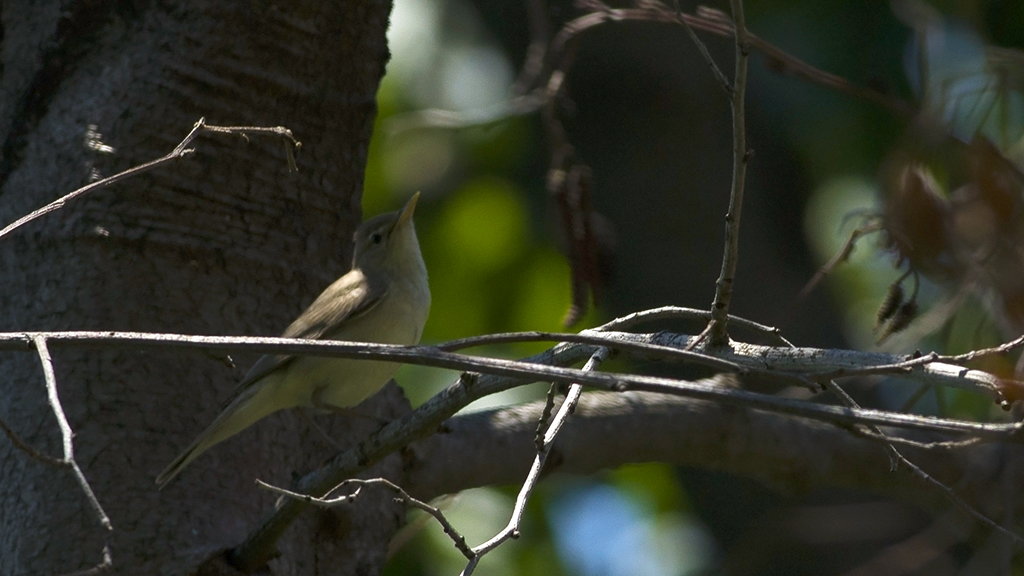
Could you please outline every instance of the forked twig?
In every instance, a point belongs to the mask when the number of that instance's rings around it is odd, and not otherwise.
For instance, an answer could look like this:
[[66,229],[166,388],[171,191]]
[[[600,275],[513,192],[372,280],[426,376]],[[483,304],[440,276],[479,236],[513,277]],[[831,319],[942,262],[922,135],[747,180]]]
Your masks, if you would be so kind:
[[63,453],[62,464],[70,468],[96,514],[101,525],[108,530],[113,530],[112,524],[99,502],[74,457],[73,439],[73,433],[60,403],[52,360],[44,336],[37,335],[32,338],[43,368],[48,398],[50,405],[58,424],[61,433]]
[[61,467],[65,466],[64,460],[41,453],[30,445],[23,439],[4,421],[0,419],[0,427],[7,436],[16,447],[24,452],[29,456],[34,459],[45,464]]
[[819,283],[835,269],[840,264],[848,260],[861,237],[883,230],[883,223],[879,220],[859,227],[852,231],[840,251],[814,274],[797,296],[796,305],[801,302],[817,287]]
[[[519,531],[526,505],[539,480],[554,441],[569,415],[573,413],[584,388],[579,384],[574,383],[570,385],[565,398],[543,433],[539,435],[534,461],[519,492],[510,518],[505,527],[490,539],[472,549],[472,556],[460,576],[471,576],[482,557],[508,540],[519,536]],[[595,370],[608,356],[609,352],[608,348],[598,348],[582,369],[587,372]]]
[[[295,139],[290,130],[283,127],[223,126],[213,126],[205,124],[205,118],[200,118],[186,137],[167,155],[89,184],[69,193],[54,201],[22,217],[0,230],[0,239],[20,227],[40,217],[63,207],[69,201],[88,193],[128,178],[133,177],[193,153],[195,149],[186,147],[202,133],[239,134],[243,137],[247,134],[267,134],[280,136],[290,141],[295,148],[301,147],[301,143]],[[290,169],[295,170],[295,164],[292,148],[285,146]]]
[[453,541],[457,549],[468,559],[473,558],[473,553],[462,534],[457,531],[438,508],[410,496],[406,491],[396,484],[384,478],[372,479],[349,479],[340,483],[332,492],[351,485],[359,486],[353,493],[331,498],[329,493],[323,497],[316,497],[295,492],[271,485],[260,480],[256,480],[257,485],[272,492],[294,499],[321,507],[331,507],[349,503],[357,499],[363,486],[374,485],[383,485],[398,493],[397,501],[421,510],[435,518],[442,527],[444,531]]
[[[32,339],[42,365],[49,404],[56,419],[61,433],[63,456],[59,464],[70,469],[92,508],[101,526],[109,532],[113,530],[112,523],[102,507],[74,457],[73,432],[64,413],[59,397],[53,364],[45,338],[37,334]],[[112,559],[109,545],[105,544],[103,551],[103,560],[95,566],[78,574],[84,575],[98,574],[112,566]]]
[[[949,486],[930,475],[903,455],[894,445],[890,438],[881,431],[877,426],[870,424],[866,426],[870,433],[861,432],[861,436],[882,442],[890,456],[891,464],[891,470],[894,471],[900,466],[907,468],[914,477],[939,490],[948,501],[964,512],[995,531],[1007,537],[1016,544],[1024,544],[1024,539],[997,523],[965,501]],[[846,405],[851,408],[860,408],[859,404],[831,379],[825,386],[831,391]]]
[[107,571],[113,567],[112,555],[109,544],[103,546],[102,554],[103,558],[98,564],[90,568],[83,570],[65,574],[61,576],[96,576]]
[[727,96],[731,98],[733,90],[733,86],[729,82],[710,54],[706,45],[697,35],[695,31],[689,22],[684,16],[682,12],[679,0],[673,0],[677,20],[683,25],[688,35],[697,48],[703,58],[708,65],[714,77]]

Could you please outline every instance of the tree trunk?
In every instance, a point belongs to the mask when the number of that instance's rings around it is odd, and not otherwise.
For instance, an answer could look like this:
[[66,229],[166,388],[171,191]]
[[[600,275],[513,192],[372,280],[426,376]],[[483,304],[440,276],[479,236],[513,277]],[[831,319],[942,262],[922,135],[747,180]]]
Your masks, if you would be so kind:
[[[388,55],[385,38],[390,2],[213,2],[145,3],[14,0],[3,3],[0,87],[0,191],[0,226],[88,182],[93,169],[103,177],[170,152],[201,116],[214,125],[284,125],[302,141],[297,173],[290,173],[281,141],[267,137],[204,136],[195,142],[192,156],[84,197],[0,240],[0,330],[110,329],[211,334],[277,335],[324,287],[349,267],[351,233],[359,219],[363,173],[375,110],[375,95]],[[0,442],[0,574],[58,573],[88,568],[100,561],[105,542],[113,553],[113,574],[170,574],[186,572],[212,553],[239,543],[274,499],[254,486],[254,477],[287,486],[294,471],[307,471],[334,449],[293,412],[277,413],[204,455],[163,491],[156,491],[154,476],[211,421],[253,358],[238,358],[238,366],[197,354],[65,350],[53,349],[61,399],[75,436],[76,457],[113,524],[113,532],[103,530],[70,473],[32,460],[5,440]],[[285,537],[272,567],[276,574],[373,572],[382,566],[387,540],[402,514],[384,493],[341,519],[308,513]],[[48,404],[38,359],[29,354],[3,354],[0,417],[40,451],[60,456],[60,435]],[[317,417],[345,445],[345,433],[372,428],[375,422]],[[89,144],[90,124],[114,153]],[[392,411],[406,408],[393,388],[385,400]],[[362,535],[358,541],[336,537],[347,532]]]

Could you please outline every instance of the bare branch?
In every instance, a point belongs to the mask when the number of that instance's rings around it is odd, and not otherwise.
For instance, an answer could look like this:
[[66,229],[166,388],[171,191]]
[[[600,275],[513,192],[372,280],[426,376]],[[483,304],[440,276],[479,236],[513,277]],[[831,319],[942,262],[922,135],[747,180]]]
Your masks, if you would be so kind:
[[71,469],[92,508],[96,514],[101,525],[108,530],[113,530],[112,524],[99,502],[74,457],[73,442],[73,433],[64,413],[59,399],[56,380],[51,357],[44,336],[36,335],[31,337],[39,356],[44,373],[49,403],[58,423],[61,432],[63,451],[63,463]]
[[[643,375],[594,373],[536,363],[530,360],[518,361],[451,353],[434,346],[405,346],[359,342],[259,337],[223,337],[124,332],[84,332],[0,333],[0,349],[23,350],[34,337],[44,337],[53,344],[150,349],[206,349],[396,361],[412,364],[506,376],[515,379],[513,386],[540,380],[581,384],[607,390],[620,391],[628,389],[657,391],[675,395],[687,395],[741,404],[752,402],[766,410],[781,410],[795,415],[832,420],[834,414],[819,411],[824,407],[795,401],[801,408],[785,404],[791,400],[756,394],[747,399],[745,391],[693,389],[691,382]],[[934,361],[934,357],[915,358],[883,353],[811,348],[775,347],[733,342],[726,348],[704,348],[696,351],[706,356],[737,365],[751,373],[761,372],[779,378],[816,379],[840,372],[844,375],[881,372],[898,374],[910,380],[960,388],[984,394],[1004,406],[1009,406],[1001,390],[1008,386],[1021,386],[986,372]],[[668,333],[640,334],[600,330],[586,333],[606,340],[595,340],[613,348],[617,342],[652,344],[654,354],[664,353],[663,347],[684,349],[694,341],[692,336]],[[595,347],[582,344],[564,344],[557,348],[576,348],[584,357],[592,353]],[[902,426],[892,419],[879,424]],[[909,426],[918,427],[916,420]]]
[[[517,497],[511,517],[505,527],[489,540],[472,549],[473,555],[461,576],[470,576],[481,558],[509,539],[518,537],[523,515],[530,496],[540,478],[555,438],[570,414],[574,411],[582,392],[582,386],[574,383],[570,386],[567,394],[538,445],[534,461]],[[588,372],[595,370],[608,356],[609,352],[608,348],[600,348],[593,353],[583,370]]]
[[[226,134],[238,134],[244,136],[248,134],[268,134],[282,137],[290,141],[295,148],[302,146],[286,127],[250,127],[236,126],[224,127],[207,125],[204,118],[200,118],[186,137],[167,155],[89,184],[78,189],[26,215],[0,230],[0,238],[29,222],[63,207],[67,202],[85,194],[148,171],[193,153],[194,149],[186,147],[203,132]],[[290,168],[294,170],[295,165],[292,148],[285,146]]]
[[947,362],[960,363],[969,362],[982,357],[993,355],[1004,355],[1014,350],[1024,347],[1024,335],[995,347],[976,350],[967,353],[956,355],[938,355],[934,357],[938,360]]
[[[775,375],[800,375],[816,381],[843,376],[890,373],[909,380],[959,388],[986,395],[1005,408],[1009,405],[1002,390],[1007,387],[1021,384],[1003,380],[990,373],[938,361],[939,355],[907,356],[876,352],[795,347],[788,348],[763,346],[732,341],[726,349],[701,349],[697,350],[743,365],[752,371]],[[620,332],[604,332],[617,339],[652,342],[667,346],[684,348],[694,342],[697,337],[667,333],[643,334]]]
[[836,255],[827,263],[819,269],[801,291],[795,300],[797,304],[804,300],[817,286],[825,277],[829,274],[841,263],[847,261],[854,249],[858,240],[864,236],[882,230],[883,228],[881,221],[876,221],[857,228],[853,230],[844,245]]
[[[700,321],[706,323],[711,319],[710,311],[674,306],[667,306],[635,312],[609,322],[594,330],[605,330],[622,329],[649,322],[670,319],[683,319]],[[738,316],[730,315],[729,320],[732,325],[744,328],[756,333],[768,336],[783,346],[793,346],[786,338],[782,337],[779,329],[758,323]]]
[[729,206],[726,216],[725,244],[721,272],[716,284],[716,291],[711,310],[712,317],[709,336],[711,347],[723,346],[728,343],[727,321],[733,290],[738,259],[738,247],[747,165],[750,155],[746,142],[745,99],[748,72],[749,48],[742,0],[730,0],[734,24],[735,52],[735,69],[732,89],[728,94],[732,112],[733,134],[733,172]]
[[[43,369],[48,400],[57,422],[61,433],[63,453],[63,458],[56,462],[61,466],[70,468],[99,522],[108,531],[113,531],[113,526],[74,457],[73,440],[73,433],[65,415],[59,398],[55,374],[51,357],[44,337],[36,334],[32,339]],[[108,543],[103,548],[103,560],[94,567],[74,574],[74,576],[90,576],[104,572],[112,566],[112,556]],[[26,446],[30,454],[39,453]],[[49,457],[44,457],[49,460],[56,460]]]
[[358,497],[362,486],[373,485],[383,485],[398,493],[397,501],[419,509],[434,517],[442,527],[444,531],[453,541],[455,546],[468,559],[472,559],[474,554],[468,545],[463,535],[455,529],[439,509],[411,496],[399,486],[384,478],[372,479],[348,479],[339,484],[332,492],[351,485],[360,486],[352,493],[332,498],[328,497],[319,498],[291,491],[271,485],[260,480],[256,480],[257,485],[272,492],[307,503],[326,508],[350,503]]
[[[903,455],[877,426],[870,425],[866,427],[870,432],[869,437],[883,443],[892,460],[892,470],[895,471],[900,466],[906,468],[914,477],[939,490],[941,494],[955,506],[990,528],[1006,537],[1012,542],[1019,544],[1024,543],[1024,539],[994,521],[963,500],[951,487],[933,477]],[[831,379],[827,384],[830,390],[838,396],[844,404],[852,408],[859,408],[859,404]]]
[[0,427],[16,447],[24,452],[29,456],[34,459],[45,464],[61,467],[66,466],[65,462],[61,459],[44,454],[38,451],[26,442],[4,421],[0,419]]
[[687,33],[698,49],[711,71],[716,80],[725,93],[727,97],[732,97],[733,88],[710,54],[704,42],[699,38],[691,25],[683,16],[681,9],[679,0],[674,0],[674,6],[677,19],[684,27]]
[[530,41],[521,71],[513,86],[513,94],[523,94],[534,88],[544,69],[548,46],[551,34],[551,24],[548,17],[546,3],[542,0],[527,0],[525,4],[527,11],[530,34]]
[[95,576],[104,573],[113,567],[112,555],[111,553],[109,544],[104,545],[102,553],[103,558],[100,563],[88,569],[66,574],[62,576]]
[[[689,382],[643,375],[591,373],[527,361],[517,361],[452,353],[433,346],[405,346],[370,343],[280,338],[192,336],[124,332],[49,332],[45,333],[0,333],[0,349],[27,350],[34,337],[44,337],[53,344],[165,349],[169,348],[259,352],[398,361],[411,364],[500,375],[516,379],[516,385],[529,381],[545,380],[570,384],[575,382],[608,390],[638,389],[713,399],[742,404],[750,401],[767,410],[779,410],[806,417],[832,419],[834,414],[819,412],[823,407],[797,402],[802,408],[786,405],[789,400],[756,394],[749,398],[740,396],[748,392],[729,390],[696,390]],[[894,373],[914,381],[961,388],[984,394],[1007,407],[1003,389],[1022,384],[1001,379],[987,372],[935,361],[937,356],[915,358],[883,353],[811,348],[784,348],[733,342],[726,348],[705,348],[697,351],[706,356],[738,365],[752,373],[761,372],[780,378],[825,378],[835,374]],[[670,333],[638,334],[602,330],[585,333],[610,340],[595,340],[614,348],[618,342],[651,344],[655,346],[685,349],[695,337]],[[559,347],[576,348],[581,354],[590,355],[596,347],[578,344],[564,344]],[[879,424],[901,426],[894,419]],[[665,351],[660,348],[651,348],[657,354]]]

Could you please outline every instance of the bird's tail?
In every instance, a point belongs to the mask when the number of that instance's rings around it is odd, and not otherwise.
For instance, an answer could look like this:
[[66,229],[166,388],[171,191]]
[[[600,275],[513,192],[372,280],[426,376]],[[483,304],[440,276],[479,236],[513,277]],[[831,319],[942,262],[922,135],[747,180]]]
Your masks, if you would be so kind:
[[181,471],[197,457],[212,447],[236,434],[259,420],[283,407],[279,402],[275,402],[274,395],[278,387],[276,382],[269,382],[266,378],[251,384],[247,389],[242,391],[196,439],[191,445],[171,462],[156,478],[156,484],[161,489],[177,476]]

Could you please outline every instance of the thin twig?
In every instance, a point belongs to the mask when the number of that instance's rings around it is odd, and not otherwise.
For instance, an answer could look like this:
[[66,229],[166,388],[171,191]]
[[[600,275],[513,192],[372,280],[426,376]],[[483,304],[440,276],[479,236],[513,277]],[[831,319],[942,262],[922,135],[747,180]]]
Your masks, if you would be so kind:
[[976,350],[967,353],[956,355],[937,355],[935,358],[940,361],[956,363],[962,363],[969,362],[982,357],[994,355],[1003,355],[1019,348],[1024,347],[1024,335],[995,347]]
[[[711,311],[675,306],[665,306],[657,308],[635,312],[609,322],[592,330],[598,331],[623,329],[650,322],[672,319],[681,319],[708,322],[711,318]],[[777,328],[758,323],[738,316],[730,315],[728,320],[733,327],[740,327],[770,337],[779,345],[793,347],[792,343],[781,335],[781,331]]]
[[742,0],[729,0],[734,23],[735,45],[735,67],[734,78],[729,96],[732,114],[733,134],[733,172],[729,206],[726,216],[725,244],[721,272],[716,284],[716,291],[711,310],[712,316],[710,337],[710,344],[714,347],[724,346],[728,341],[727,325],[738,259],[738,247],[747,163],[750,155],[746,143],[745,112],[745,96],[748,72],[749,48]]
[[[553,418],[551,424],[544,433],[543,442],[546,451],[549,451],[557,435],[567,420],[568,416],[574,412],[581,396],[583,388],[580,384],[572,383],[566,397]],[[594,371],[609,357],[610,349],[601,347],[596,350],[583,368],[584,372]]]
[[561,386],[556,383],[552,383],[549,387],[546,397],[545,404],[538,422],[534,440],[535,445],[539,451],[544,443],[544,435],[550,424],[550,419],[555,406],[555,402],[558,390]]
[[[973,507],[965,501],[949,486],[933,477],[898,452],[893,448],[899,456],[900,464],[908,468],[913,476],[927,483],[941,492],[943,496],[958,508],[967,514],[993,530],[1005,536],[1011,541],[1018,545],[1024,544],[1024,539],[1010,530],[994,521]],[[888,442],[888,437],[883,436]]]
[[530,34],[530,41],[520,73],[511,88],[512,98],[505,102],[472,110],[458,111],[439,109],[429,109],[401,113],[386,119],[383,124],[384,132],[392,138],[408,131],[426,128],[436,128],[459,129],[496,123],[507,119],[536,112],[545,102],[546,89],[538,86],[538,81],[546,69],[545,65],[551,33],[551,26],[543,0],[527,0],[526,4]]
[[858,240],[864,236],[884,229],[880,220],[857,228],[851,232],[844,245],[836,255],[827,263],[817,271],[800,292],[796,299],[796,305],[801,302],[816,288],[819,283],[841,263],[847,261],[854,249]]
[[[583,389],[581,385],[572,383],[566,396],[543,435],[543,439],[537,449],[534,461],[517,497],[511,516],[506,526],[493,537],[472,549],[473,555],[461,575],[470,576],[482,557],[508,540],[518,537],[524,512],[529,499],[539,480],[554,441],[569,415],[573,413]],[[594,371],[608,356],[609,352],[608,348],[597,348],[582,370],[586,372]]]
[[513,94],[524,94],[534,88],[544,69],[551,32],[551,25],[547,12],[547,6],[544,0],[527,0],[525,4],[530,34],[530,43],[526,51],[526,56],[519,75],[513,85]]
[[86,497],[96,514],[101,525],[108,530],[113,530],[112,524],[99,502],[74,457],[73,442],[73,433],[65,415],[59,399],[55,375],[52,362],[45,337],[36,334],[32,339],[43,368],[49,403],[58,423],[61,432],[63,452],[63,461],[66,466],[70,467]]
[[[391,135],[406,130],[420,128],[462,128],[504,119],[496,113],[503,109],[510,117],[534,113],[559,94],[571,63],[562,62],[561,56],[566,46],[576,36],[603,25],[626,21],[661,23],[686,26],[723,37],[734,37],[733,25],[724,14],[716,10],[700,6],[696,15],[684,13],[678,16],[674,11],[646,8],[604,9],[586,14],[566,23],[553,38],[547,50],[548,58],[553,64],[548,77],[547,88],[539,88],[514,98],[510,102],[482,110],[467,111],[463,113],[445,110],[431,110],[398,115],[386,121],[386,129]],[[814,67],[753,34],[748,33],[748,46],[766,56],[769,69],[784,75],[794,77],[806,82],[869,101],[903,117],[910,117],[916,111],[910,104],[898,98],[855,84],[844,78]]]
[[24,452],[29,456],[34,459],[45,464],[61,467],[66,467],[64,460],[44,454],[38,451],[21,438],[6,422],[0,419],[0,427],[3,431],[16,447]]
[[[882,438],[890,458],[890,472],[895,471],[899,463],[905,459],[896,449],[892,443],[886,441],[886,437],[876,425],[866,425],[865,427],[877,437]],[[860,408],[860,405],[843,389],[833,380],[827,380],[822,384],[830,391],[846,406],[855,409]]]
[[[842,77],[819,69],[791,55],[774,45],[753,34],[748,32],[749,46],[764,55],[769,69],[785,76],[789,76],[857,98],[864,99],[903,117],[910,117],[916,112],[915,108],[902,99],[882,93],[866,87],[857,85]],[[694,27],[723,36],[732,37],[733,33],[730,20],[726,14],[718,10],[704,6],[699,6],[694,16],[685,15]]]
[[[290,141],[295,148],[302,146],[287,128],[280,127],[231,126],[227,127],[206,125],[204,118],[200,118],[186,137],[168,154],[160,158],[134,167],[114,175],[86,185],[26,215],[0,230],[0,238],[29,222],[63,207],[67,202],[85,194],[148,171],[193,153],[195,149],[186,147],[203,132],[226,134],[268,134],[282,137]],[[291,147],[286,147],[290,168],[294,169],[294,160]]]
[[340,483],[334,490],[338,490],[351,485],[360,486],[353,493],[331,498],[327,496],[323,497],[316,497],[288,490],[269,484],[257,479],[256,484],[266,490],[303,502],[327,508],[350,503],[358,497],[362,486],[375,485],[383,485],[398,493],[397,501],[421,510],[435,518],[446,534],[452,539],[455,546],[467,559],[473,559],[473,552],[468,545],[463,535],[456,530],[439,509],[409,495],[406,491],[396,484],[384,478],[375,478],[371,479],[349,479]]
[[[947,500],[955,506],[997,532],[1001,533],[1017,544],[1024,544],[1024,539],[992,520],[962,499],[953,489],[929,474],[905,457],[894,445],[887,436],[875,425],[865,426],[871,433],[868,437],[879,440],[884,444],[892,462],[892,472],[900,466],[907,468],[913,476],[939,490]],[[825,384],[844,404],[851,408],[860,408],[859,404],[834,381],[829,380]]]
[[546,91],[542,88],[526,94],[515,96],[507,101],[481,108],[462,111],[453,111],[441,109],[429,109],[405,112],[386,119],[383,125],[384,132],[390,139],[414,130],[425,129],[460,129],[485,126],[536,112],[544,104]]
[[732,372],[746,373],[748,369],[740,365],[703,354],[682,349],[647,343],[629,342],[607,337],[599,331],[586,331],[576,334],[534,331],[529,332],[499,333],[465,338],[441,344],[436,347],[444,351],[452,351],[472,347],[502,343],[531,342],[567,342],[605,346],[618,350],[671,360],[684,361]]
[[709,322],[705,328],[694,338],[689,341],[683,349],[689,353],[705,342],[708,337],[711,333],[715,325],[713,321],[709,319]]
[[102,553],[103,558],[100,563],[90,568],[83,570],[65,574],[61,576],[95,576],[104,573],[113,567],[112,555],[109,544],[105,544]]
[[[61,465],[70,468],[98,519],[99,524],[109,531],[113,530],[112,523],[103,509],[74,457],[73,440],[73,433],[65,415],[59,398],[55,374],[51,357],[44,336],[36,335],[32,339],[42,365],[49,403],[56,419],[61,433],[63,453],[63,457],[60,461]],[[108,544],[103,547],[103,560],[95,566],[82,572],[75,573],[83,576],[90,576],[103,572],[112,566],[112,557]]]
[[687,33],[698,49],[718,83],[725,93],[727,97],[732,97],[733,88],[724,74],[715,62],[703,41],[697,35],[693,28],[683,16],[679,0],[674,0],[674,6],[677,19],[684,27]]
[[880,436],[865,427],[852,427],[847,429],[854,435],[877,441],[887,441],[893,444],[926,451],[931,450],[948,450],[961,449],[982,444],[984,441],[978,438],[968,438],[963,440],[949,441],[920,441],[902,437],[885,435]]

